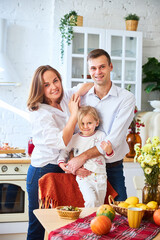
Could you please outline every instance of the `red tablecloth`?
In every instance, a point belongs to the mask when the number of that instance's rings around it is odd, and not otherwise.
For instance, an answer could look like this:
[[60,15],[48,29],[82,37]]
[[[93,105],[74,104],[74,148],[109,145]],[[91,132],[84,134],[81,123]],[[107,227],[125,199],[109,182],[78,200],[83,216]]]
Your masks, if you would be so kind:
[[93,233],[92,232],[90,228],[90,223],[94,216],[95,218],[95,213],[92,214],[84,218],[80,218],[74,222],[69,224],[54,231],[50,232],[48,239],[49,240],[63,240],[67,239],[72,240],[94,240],[92,239],[97,240],[115,239],[128,240],[132,239],[137,240],[145,239],[146,240],[150,240],[154,238],[160,231],[160,227],[151,222],[148,222],[143,220],[140,226],[141,227],[137,229],[133,229],[129,227],[127,218],[123,216],[117,215],[116,216],[112,224],[112,227],[109,233],[105,235],[99,236],[98,236]]

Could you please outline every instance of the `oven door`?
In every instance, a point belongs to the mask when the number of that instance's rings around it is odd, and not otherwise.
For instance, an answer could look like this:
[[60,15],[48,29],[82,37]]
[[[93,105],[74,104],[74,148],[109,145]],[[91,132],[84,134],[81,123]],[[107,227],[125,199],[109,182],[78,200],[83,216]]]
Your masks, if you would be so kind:
[[7,222],[24,221],[28,221],[28,204],[26,186],[26,175],[8,175],[2,176],[1,174],[0,179],[0,222]]

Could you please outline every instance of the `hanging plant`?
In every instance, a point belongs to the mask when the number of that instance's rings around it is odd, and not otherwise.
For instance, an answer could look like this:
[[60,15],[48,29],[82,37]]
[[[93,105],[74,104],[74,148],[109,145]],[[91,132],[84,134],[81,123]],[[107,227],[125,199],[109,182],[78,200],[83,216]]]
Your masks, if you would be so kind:
[[77,16],[78,16],[76,11],[70,11],[69,13],[64,15],[64,17],[60,19],[60,22],[59,29],[61,33],[61,60],[63,64],[64,50],[64,43],[68,43],[66,44],[70,45],[72,40],[74,36],[73,35],[73,26],[77,26]]

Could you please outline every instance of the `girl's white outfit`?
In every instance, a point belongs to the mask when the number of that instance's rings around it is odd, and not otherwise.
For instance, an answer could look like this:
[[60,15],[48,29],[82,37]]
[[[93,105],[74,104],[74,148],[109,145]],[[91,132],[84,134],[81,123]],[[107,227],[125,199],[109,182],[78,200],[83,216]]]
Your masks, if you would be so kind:
[[[106,172],[105,157],[101,155],[101,156],[87,160],[88,161],[84,164],[84,168],[85,168],[92,172],[92,174],[84,178],[81,178],[77,176],[76,177],[80,190],[82,193],[85,203],[85,207],[97,207],[103,204],[105,199],[107,188],[107,179]],[[59,156],[58,163],[65,162],[68,157],[70,151],[73,150],[75,158],[77,156],[89,149],[95,146],[96,143],[101,142],[103,141],[105,137],[105,133],[101,131],[97,130],[93,135],[89,136],[83,136],[78,133],[74,135],[73,136],[67,147],[67,151],[61,151],[61,155]],[[109,156],[112,157],[113,155]]]

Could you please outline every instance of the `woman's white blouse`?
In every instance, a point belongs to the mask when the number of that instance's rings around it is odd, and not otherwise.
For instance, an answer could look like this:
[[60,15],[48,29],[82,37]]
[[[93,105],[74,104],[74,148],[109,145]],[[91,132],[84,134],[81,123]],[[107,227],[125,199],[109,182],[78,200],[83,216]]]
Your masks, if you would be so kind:
[[64,91],[64,96],[60,104],[63,111],[46,104],[40,104],[38,109],[39,110],[30,112],[30,119],[32,128],[32,132],[33,142],[35,146],[35,147],[32,153],[31,160],[31,165],[35,167],[42,167],[50,163],[53,164],[57,164],[57,160],[59,156],[59,153],[61,149],[65,149],[65,145],[62,136],[63,132],[63,128],[64,128],[69,118],[70,114],[68,106],[68,104],[73,93],[74,93],[78,90],[78,86],[67,91]]

